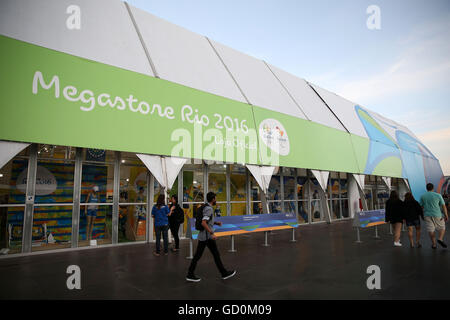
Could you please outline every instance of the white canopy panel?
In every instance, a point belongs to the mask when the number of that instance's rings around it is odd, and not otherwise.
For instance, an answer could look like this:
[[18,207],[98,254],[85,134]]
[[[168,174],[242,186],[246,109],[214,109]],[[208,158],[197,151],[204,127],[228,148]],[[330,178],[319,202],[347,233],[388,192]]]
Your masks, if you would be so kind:
[[[0,5],[0,34],[9,37],[84,58],[133,71],[153,76],[150,64],[146,56],[125,5],[122,1],[116,0],[38,0],[1,0]],[[76,25],[76,17],[70,6],[78,6],[80,19],[79,29],[68,29],[67,22],[71,26]]]
[[268,109],[300,118],[307,119],[304,114],[289,95],[285,89],[264,62],[216,42],[211,41],[220,56],[251,104]]
[[369,138],[355,110],[356,104],[337,95],[329,91],[312,84],[311,84],[316,91],[322,98],[327,104],[349,132],[362,137]]
[[140,9],[130,6],[131,11],[156,70],[157,75],[161,78],[197,89],[242,102],[246,102],[234,81],[205,37],[168,22]]
[[345,129],[336,117],[323,102],[317,94],[311,88],[306,81],[274,66],[270,65],[272,70],[291,94],[307,117],[314,122],[344,131],[346,131]]
[[328,179],[329,177],[330,172],[326,171],[312,170],[311,171],[314,175],[318,181],[323,191],[326,192],[327,190]]
[[24,149],[30,145],[29,143],[24,143],[5,141],[0,141],[0,169],[2,169],[7,163]]

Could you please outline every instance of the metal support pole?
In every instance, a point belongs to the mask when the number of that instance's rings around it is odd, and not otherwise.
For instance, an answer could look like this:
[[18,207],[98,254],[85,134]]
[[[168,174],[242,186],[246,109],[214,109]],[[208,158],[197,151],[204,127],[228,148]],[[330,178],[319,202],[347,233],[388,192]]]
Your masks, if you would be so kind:
[[81,182],[82,174],[82,156],[83,148],[76,148],[76,155],[74,175],[74,183],[73,198],[74,204],[72,210],[72,225],[71,248],[77,248],[78,246],[79,233],[80,213]]
[[30,154],[28,162],[27,181],[26,191],[25,206],[23,223],[22,240],[22,253],[28,253],[32,251],[32,232],[33,222],[34,204],[35,188],[37,168],[37,144],[32,144],[29,150]]
[[112,244],[118,244],[118,235],[119,213],[119,202],[120,196],[119,198],[120,190],[120,173],[121,153],[117,151],[115,152],[114,171],[114,175],[113,196],[113,200],[112,223]]
[[263,246],[268,247],[269,246],[268,241],[268,231],[266,231],[264,232],[265,238],[265,244],[264,242]]
[[389,234],[392,235],[393,235],[392,229],[392,225],[393,224],[389,223]]
[[189,244],[190,249],[189,250],[190,254],[187,258],[186,256],[186,259],[193,259],[193,241],[191,238]]
[[291,238],[290,242],[297,242],[297,240],[295,238],[295,228],[292,228],[292,240]]
[[231,252],[237,252],[237,250],[235,250],[234,241],[234,235],[231,235],[231,250],[228,251]]
[[358,227],[356,228],[357,230],[357,239],[356,243],[362,243],[362,241],[360,239],[360,232]]

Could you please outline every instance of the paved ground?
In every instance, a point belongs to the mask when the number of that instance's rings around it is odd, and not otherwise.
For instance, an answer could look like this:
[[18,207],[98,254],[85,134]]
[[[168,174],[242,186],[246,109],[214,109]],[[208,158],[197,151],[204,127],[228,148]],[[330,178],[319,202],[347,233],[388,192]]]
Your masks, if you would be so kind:
[[[422,236],[423,248],[394,248],[386,227],[380,230],[381,240],[373,240],[373,229],[361,233],[362,244],[355,244],[355,234],[350,221],[301,227],[297,231],[297,243],[288,242],[293,234],[289,231],[279,231],[269,237],[271,247],[263,247],[264,233],[237,237],[235,244],[238,251],[234,253],[227,252],[230,247],[230,238],[219,239],[218,243],[225,266],[229,268],[236,268],[238,272],[234,278],[224,281],[220,279],[211,255],[207,250],[197,268],[197,274],[202,277],[201,283],[186,283],[185,276],[190,260],[186,259],[189,247],[187,241],[182,242],[181,253],[158,257],[152,255],[154,245],[136,245],[86,250],[4,259],[0,259],[0,299],[302,299],[450,299],[450,251],[444,249],[432,250],[428,236]],[[81,266],[81,290],[68,290],[66,286],[66,267],[73,264]],[[381,269],[381,290],[368,290],[366,286],[367,275],[366,270],[369,265],[378,265]],[[407,245],[407,234],[402,232],[402,242]]]

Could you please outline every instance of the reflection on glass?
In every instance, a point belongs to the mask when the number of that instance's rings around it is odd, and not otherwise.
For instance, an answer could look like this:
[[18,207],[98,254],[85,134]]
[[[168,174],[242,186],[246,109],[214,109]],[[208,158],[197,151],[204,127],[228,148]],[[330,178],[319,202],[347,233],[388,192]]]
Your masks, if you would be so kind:
[[244,202],[242,203],[231,203],[231,215],[246,215],[246,203]]
[[119,205],[119,209],[118,242],[145,241],[146,231],[146,211],[147,206],[143,204],[141,205]]
[[112,239],[112,205],[101,205],[104,203],[113,203],[114,177],[114,152],[94,149],[84,149],[82,170],[80,218],[79,235],[79,246],[85,246],[90,245],[90,240],[97,240],[98,245],[111,243]]
[[183,201],[188,202],[204,202],[205,196],[204,198],[203,179],[203,169],[199,164],[199,168],[195,171],[183,171],[183,188],[184,198],[187,198],[187,201],[183,200]]
[[251,202],[251,213],[254,214],[263,214],[263,212],[262,203],[260,202]]
[[244,174],[236,174],[232,172],[230,178],[230,200],[233,201],[246,201],[246,192],[245,188],[246,184],[246,175]]
[[320,187],[318,182],[315,178],[311,180],[312,183],[310,184],[312,192],[311,208],[312,218],[312,222],[324,221],[324,215],[322,205],[320,200],[319,189]]
[[[110,244],[112,241],[112,205],[99,205],[95,212],[96,215],[88,219],[87,215],[82,213],[86,213],[88,205],[82,204],[80,207],[80,215],[79,238],[79,246],[89,246],[90,244],[89,240],[97,240],[97,245],[106,244]],[[93,224],[88,227],[88,223]],[[95,213],[91,211],[91,214]]]
[[345,218],[349,218],[349,201],[347,200],[343,200],[341,201],[342,213],[342,217]]
[[269,202],[269,207],[270,213],[278,213],[282,212],[281,204],[280,183],[280,177],[278,176],[272,176],[271,180],[270,181],[268,192]]
[[25,197],[27,181],[28,165],[28,159],[20,158],[21,157],[16,157],[10,161],[2,168],[0,168],[0,204],[25,204]]
[[373,201],[372,190],[370,189],[364,189],[365,197],[367,203],[368,209],[369,210],[373,210]]
[[261,190],[258,184],[255,179],[252,175],[249,176],[250,190],[250,201],[261,201],[261,193],[260,195]]
[[216,195],[216,201],[219,202],[226,202],[227,198],[226,187],[226,174],[224,173],[209,173],[208,178],[208,191],[210,192],[214,192]]
[[136,155],[131,153],[126,153],[121,153],[120,174],[120,185],[119,192],[122,198],[126,198],[127,203],[146,203],[147,199],[147,169]]
[[298,220],[300,224],[306,223],[310,222],[308,220],[308,214],[309,210],[308,205],[308,201],[304,200],[306,201],[298,201]]
[[20,253],[22,249],[22,233],[23,227],[24,207],[0,207],[0,238],[0,249],[9,254]]
[[343,217],[341,216],[340,201],[338,200],[333,200],[329,201],[329,204],[332,216],[332,219],[340,219]]
[[40,207],[34,207],[32,234],[32,251],[37,251],[53,249],[69,248],[71,245],[72,219],[72,206],[46,206]]

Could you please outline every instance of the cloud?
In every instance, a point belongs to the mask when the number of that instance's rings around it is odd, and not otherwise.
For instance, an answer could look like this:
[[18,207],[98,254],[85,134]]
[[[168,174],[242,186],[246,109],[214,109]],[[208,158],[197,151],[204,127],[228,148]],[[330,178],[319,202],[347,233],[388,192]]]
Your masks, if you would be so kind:
[[389,65],[378,73],[362,78],[352,80],[341,84],[337,84],[335,91],[340,95],[354,101],[364,101],[366,102],[379,100],[397,94],[405,94],[409,92],[416,92],[420,90],[426,90],[444,84],[450,84],[450,14],[443,19],[416,27],[411,34],[398,43],[403,49],[393,63]]

